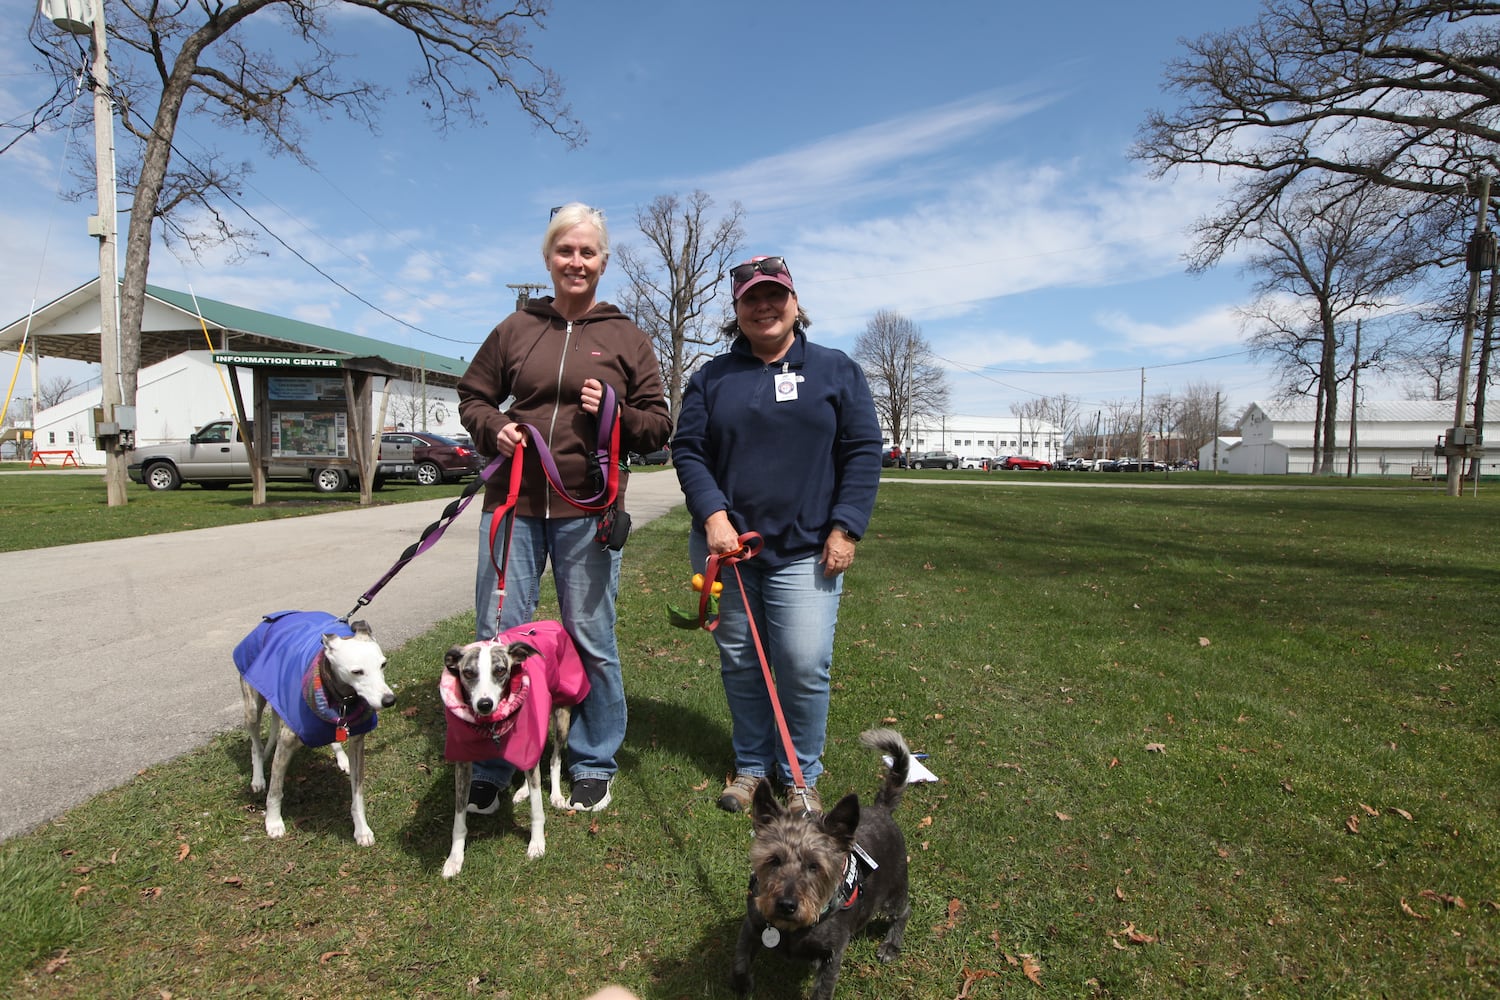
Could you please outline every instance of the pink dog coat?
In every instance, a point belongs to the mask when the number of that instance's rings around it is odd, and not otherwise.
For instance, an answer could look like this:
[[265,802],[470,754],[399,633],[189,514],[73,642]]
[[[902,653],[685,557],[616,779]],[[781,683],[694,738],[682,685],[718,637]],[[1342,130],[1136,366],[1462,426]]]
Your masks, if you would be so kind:
[[484,644],[503,647],[519,640],[538,650],[539,655],[529,656],[516,667],[505,687],[507,695],[493,713],[478,719],[465,702],[459,680],[452,672],[444,669],[440,685],[446,720],[445,760],[454,761],[483,761],[501,757],[520,770],[529,770],[539,764],[547,736],[550,716],[554,705],[576,705],[588,695],[590,684],[572,640],[558,621],[541,621],[514,627]]

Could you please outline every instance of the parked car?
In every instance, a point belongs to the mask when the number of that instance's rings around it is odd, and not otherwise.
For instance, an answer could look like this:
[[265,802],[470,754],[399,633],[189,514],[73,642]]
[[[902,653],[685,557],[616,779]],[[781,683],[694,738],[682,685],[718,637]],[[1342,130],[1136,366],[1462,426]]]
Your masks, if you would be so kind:
[[627,465],[665,465],[670,463],[670,448],[664,447],[643,455],[636,453],[630,453],[627,457]]
[[908,465],[907,457],[899,447],[893,447],[882,454],[882,468],[889,468],[893,467],[906,468]]
[[464,479],[478,474],[483,469],[483,461],[475,449],[438,434],[415,431],[398,431],[382,433],[380,451],[380,467],[389,479],[401,475],[410,475],[419,485],[430,486]]
[[1060,471],[1084,471],[1087,467],[1087,463],[1082,458],[1075,457],[1057,459],[1053,464],[1053,469]]
[[1051,469],[1052,465],[1047,461],[1028,456],[1011,455],[1004,458],[1000,467],[1005,470],[1027,470],[1046,471]]
[[[211,422],[198,429],[184,442],[161,442],[139,446],[128,453],[127,475],[132,481],[145,485],[153,491],[175,490],[184,484],[196,484],[205,489],[221,489],[233,484],[253,482],[249,453],[239,428],[230,420],[224,419]],[[270,463],[266,476],[269,481],[309,481],[319,493],[336,493],[351,488],[355,481],[353,465],[346,460],[322,460],[310,458],[277,458]],[[382,487],[385,469],[383,464],[373,480],[375,488]]]
[[921,469],[939,468],[952,470],[959,468],[960,460],[955,454],[943,451],[929,451],[917,455],[911,462],[911,467]]

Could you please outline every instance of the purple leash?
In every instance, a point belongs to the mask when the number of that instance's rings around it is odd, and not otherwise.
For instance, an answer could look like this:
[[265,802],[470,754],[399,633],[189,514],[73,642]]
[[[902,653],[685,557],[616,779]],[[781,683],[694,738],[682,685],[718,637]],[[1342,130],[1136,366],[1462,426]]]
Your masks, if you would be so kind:
[[[617,408],[613,388],[604,382],[600,411],[598,441],[593,454],[603,473],[603,484],[598,495],[582,500],[571,497],[563,490],[555,461],[536,428],[528,424],[521,424],[530,434],[545,473],[555,491],[579,509],[602,511],[614,503],[618,482],[618,473],[615,456],[618,446]],[[434,546],[454,520],[460,515],[476,493],[487,485],[491,477],[510,459],[497,455],[462,492],[459,496],[449,503],[438,520],[424,528],[418,540],[406,548],[397,560],[376,583],[360,596],[354,608],[339,620],[346,622],[362,608],[369,604],[384,586],[411,561]]]

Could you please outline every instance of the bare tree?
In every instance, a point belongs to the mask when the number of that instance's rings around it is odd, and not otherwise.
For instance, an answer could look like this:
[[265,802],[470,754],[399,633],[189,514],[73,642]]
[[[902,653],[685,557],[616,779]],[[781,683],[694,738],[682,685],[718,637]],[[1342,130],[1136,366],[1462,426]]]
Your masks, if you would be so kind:
[[1353,4],[1322,0],[1268,0],[1255,24],[1185,42],[1189,54],[1167,68],[1167,89],[1185,98],[1179,110],[1149,114],[1133,151],[1163,172],[1185,165],[1242,170],[1244,178],[1216,218],[1219,231],[1232,234],[1259,218],[1306,175],[1338,194],[1377,185],[1418,194],[1416,212],[1434,200],[1460,200],[1471,177],[1500,169],[1500,8],[1494,0],[1366,0]]
[[939,416],[947,411],[949,395],[946,373],[934,363],[930,346],[916,324],[898,312],[882,309],[872,317],[856,340],[853,356],[865,371],[880,420],[898,444],[909,437],[921,418]]
[[699,189],[683,200],[676,194],[660,196],[636,213],[636,224],[650,246],[649,252],[624,245],[613,256],[630,281],[620,305],[653,340],[661,367],[674,427],[680,410],[682,393],[689,375],[722,344],[722,315],[711,312],[726,272],[739,253],[745,236],[741,223],[743,210],[737,202],[716,222],[712,217],[713,200]]
[[[1392,200],[1378,189],[1370,189],[1333,202],[1324,192],[1302,195],[1291,191],[1268,207],[1260,219],[1247,225],[1242,237],[1254,247],[1245,269],[1260,275],[1250,344],[1255,351],[1274,360],[1287,389],[1316,396],[1314,474],[1331,474],[1336,442],[1334,438],[1339,383],[1353,376],[1353,370],[1340,371],[1343,319],[1371,314],[1415,281],[1426,259],[1413,248],[1421,245],[1407,219],[1390,211]],[[1366,346],[1357,364],[1366,369],[1386,363],[1387,344],[1383,341]],[[1297,304],[1288,304],[1283,297],[1292,296]]]
[[[174,133],[183,111],[259,136],[268,150],[306,162],[304,112],[322,119],[337,110],[372,128],[387,91],[370,81],[343,78],[338,71],[342,56],[331,47],[330,11],[339,5],[367,10],[408,35],[416,67],[407,82],[441,130],[463,121],[482,123],[481,101],[488,92],[508,93],[535,127],[548,129],[570,144],[583,139],[562,99],[559,78],[532,60],[526,32],[541,25],[548,8],[546,0],[176,0],[141,4],[122,0],[111,5],[112,97],[126,133],[139,143],[121,157],[122,186],[133,192],[120,298],[121,394],[124,405],[135,405],[152,227],[160,219],[164,238],[184,238],[190,246],[242,237],[222,215],[222,201],[232,199],[249,164],[228,165],[216,153],[174,171]],[[70,80],[78,73],[78,45],[36,18],[30,32],[33,47],[47,60],[58,80]],[[272,51],[252,50],[243,23],[263,12],[280,14],[287,29]],[[71,98],[71,90],[61,86],[29,123],[61,123],[54,106]],[[183,220],[191,207],[206,210],[211,221],[208,231],[195,231]]]
[[1218,385],[1195,381],[1187,384],[1181,391],[1178,397],[1179,405],[1177,431],[1188,451],[1187,458],[1195,457],[1202,446],[1210,442],[1221,433],[1221,414],[1222,390]]
[[36,396],[38,409],[47,409],[60,403],[79,392],[81,388],[74,378],[67,376],[57,376],[46,379],[42,382]]
[[1063,434],[1063,446],[1065,450],[1068,440],[1076,436],[1079,430],[1078,424],[1081,413],[1080,401],[1064,393],[1053,397],[1045,397],[1042,402],[1044,407],[1043,418],[1056,426]]

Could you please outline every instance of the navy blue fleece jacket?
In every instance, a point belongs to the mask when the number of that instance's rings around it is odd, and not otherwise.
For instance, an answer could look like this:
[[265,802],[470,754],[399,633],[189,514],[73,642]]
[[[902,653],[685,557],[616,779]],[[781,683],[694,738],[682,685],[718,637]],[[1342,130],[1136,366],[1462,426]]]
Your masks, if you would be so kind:
[[[754,356],[745,338],[738,336],[727,353],[715,357],[691,377],[684,394],[671,454],[695,529],[701,532],[706,518],[725,509],[738,530],[759,532],[766,544],[757,559],[778,566],[819,553],[835,522],[857,537],[865,533],[876,501],[883,438],[863,370],[842,351],[810,343],[800,329],[783,359],[769,365]],[[794,379],[795,393],[777,387]]]

